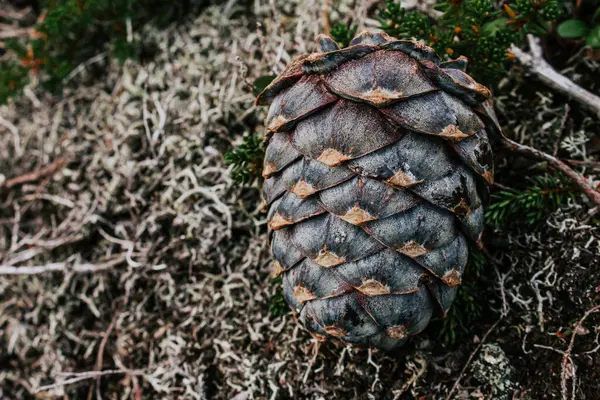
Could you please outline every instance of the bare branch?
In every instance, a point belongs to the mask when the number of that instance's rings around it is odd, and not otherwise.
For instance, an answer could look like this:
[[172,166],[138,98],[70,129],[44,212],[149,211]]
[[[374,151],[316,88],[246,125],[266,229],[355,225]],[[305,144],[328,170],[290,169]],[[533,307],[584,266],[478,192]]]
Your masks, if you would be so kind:
[[531,35],[527,35],[530,48],[530,52],[528,53],[513,45],[511,51],[519,60],[522,64],[526,66],[544,83],[553,89],[577,101],[600,117],[600,98],[594,94],[583,88],[555,70],[543,57],[542,50],[539,39]]
[[508,138],[504,137],[505,145],[511,150],[530,158],[539,159],[546,161],[552,166],[560,171],[565,175],[583,192],[584,192],[595,205],[595,206],[600,207],[600,193],[588,183],[585,179],[566,164],[555,157],[529,146],[518,143]]
[[596,169],[600,169],[600,162],[598,161],[585,161],[579,160],[565,159],[566,162],[573,165],[580,166],[587,168]]

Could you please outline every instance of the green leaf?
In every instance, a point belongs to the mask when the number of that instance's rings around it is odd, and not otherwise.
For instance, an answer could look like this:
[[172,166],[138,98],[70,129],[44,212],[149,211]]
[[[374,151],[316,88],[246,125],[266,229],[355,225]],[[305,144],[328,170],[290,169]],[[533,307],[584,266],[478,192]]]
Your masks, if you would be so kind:
[[587,38],[586,43],[588,45],[594,49],[596,49],[600,48],[600,25],[598,25],[594,27],[590,33]]
[[254,91],[255,95],[257,95],[261,93],[276,77],[277,76],[271,75],[265,75],[267,76],[262,76],[258,78],[254,81]]
[[490,36],[495,34],[499,31],[506,27],[506,25],[509,20],[508,18],[499,18],[487,23],[482,27],[482,31],[486,34],[490,35]]
[[596,21],[599,19],[600,19],[600,7],[598,7],[598,8],[593,15],[592,20],[593,21],[595,22]]
[[558,35],[564,38],[571,39],[579,38],[584,37],[588,34],[589,30],[587,26],[583,21],[575,19],[571,19],[565,21],[560,24],[557,29]]

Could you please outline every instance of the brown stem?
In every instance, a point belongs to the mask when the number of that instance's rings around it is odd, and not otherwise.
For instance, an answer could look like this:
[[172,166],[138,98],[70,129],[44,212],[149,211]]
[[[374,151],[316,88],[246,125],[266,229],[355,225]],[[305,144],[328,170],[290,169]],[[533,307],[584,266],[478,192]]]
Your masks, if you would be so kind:
[[[600,305],[597,305],[585,312],[583,316],[579,321],[573,330],[572,334],[567,351],[563,355],[561,375],[561,390],[562,398],[566,400],[567,398],[567,381],[569,376],[569,372],[571,372],[571,379],[575,382],[575,371],[571,357],[574,345],[575,339],[584,321],[593,313],[600,311]],[[572,371],[568,371],[569,368]],[[572,398],[575,399],[574,395]]]
[[5,181],[0,183],[0,189],[10,189],[15,186],[27,183],[35,182],[53,175],[59,170],[66,164],[66,160],[64,157],[60,157],[50,164],[36,171],[25,174]]
[[329,16],[330,0],[325,0],[325,2],[323,10],[323,16],[324,32],[328,37],[330,34],[330,25]]
[[600,169],[600,162],[598,161],[585,161],[579,160],[565,159],[564,161],[568,162],[567,163],[572,165],[585,167],[595,169]]
[[[102,370],[103,359],[104,355],[104,350],[110,336],[116,324],[119,315],[118,310],[114,315],[112,320],[103,336],[103,337],[99,346],[98,352],[96,360],[95,371],[98,372]],[[93,388],[95,387],[97,392],[99,389],[102,375],[97,375],[95,382],[89,388],[88,396],[88,400],[91,400],[93,397]],[[98,396],[99,400],[102,398]]]
[[529,146],[518,143],[508,138],[504,137],[506,147],[513,151],[528,157],[543,160],[555,168],[559,170],[571,180],[582,192],[586,194],[589,198],[596,206],[600,207],[600,193],[589,184],[582,176],[577,173],[566,164],[555,157]]

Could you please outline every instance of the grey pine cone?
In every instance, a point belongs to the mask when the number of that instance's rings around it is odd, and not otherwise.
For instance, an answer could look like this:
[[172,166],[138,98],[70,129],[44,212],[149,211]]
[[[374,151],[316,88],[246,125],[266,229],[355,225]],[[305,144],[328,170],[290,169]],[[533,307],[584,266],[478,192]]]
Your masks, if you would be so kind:
[[436,312],[445,315],[453,301],[468,258],[468,240],[480,242],[484,224],[483,200],[494,175],[492,151],[487,134],[501,132],[491,105],[490,91],[465,73],[466,58],[443,63],[431,48],[409,40],[396,40],[384,34],[367,31],[356,37],[347,48],[340,50],[334,41],[324,35],[319,38],[319,53],[296,57],[281,75],[258,96],[256,104],[270,104],[266,125],[267,129],[263,195],[271,231],[271,247],[277,271],[282,274],[285,297],[307,328],[318,334],[351,343],[391,349],[404,343],[408,337],[422,331]]

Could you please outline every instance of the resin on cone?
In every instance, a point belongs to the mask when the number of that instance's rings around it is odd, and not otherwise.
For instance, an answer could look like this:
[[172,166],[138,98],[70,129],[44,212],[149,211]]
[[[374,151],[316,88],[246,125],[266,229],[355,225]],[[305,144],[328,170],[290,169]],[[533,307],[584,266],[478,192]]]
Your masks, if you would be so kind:
[[307,328],[317,334],[356,344],[392,349],[424,329],[435,314],[445,315],[453,302],[469,255],[468,242],[480,243],[484,222],[484,201],[487,195],[487,183],[494,181],[493,156],[487,134],[501,134],[487,89],[465,73],[467,62],[465,57],[443,63],[431,48],[410,40],[397,40],[385,34],[366,31],[354,38],[349,47],[340,50],[333,40],[323,35],[318,38],[318,53],[297,56],[257,98],[257,104],[270,106],[266,123],[263,197],[268,213],[271,247],[277,273],[282,275],[285,298]]

